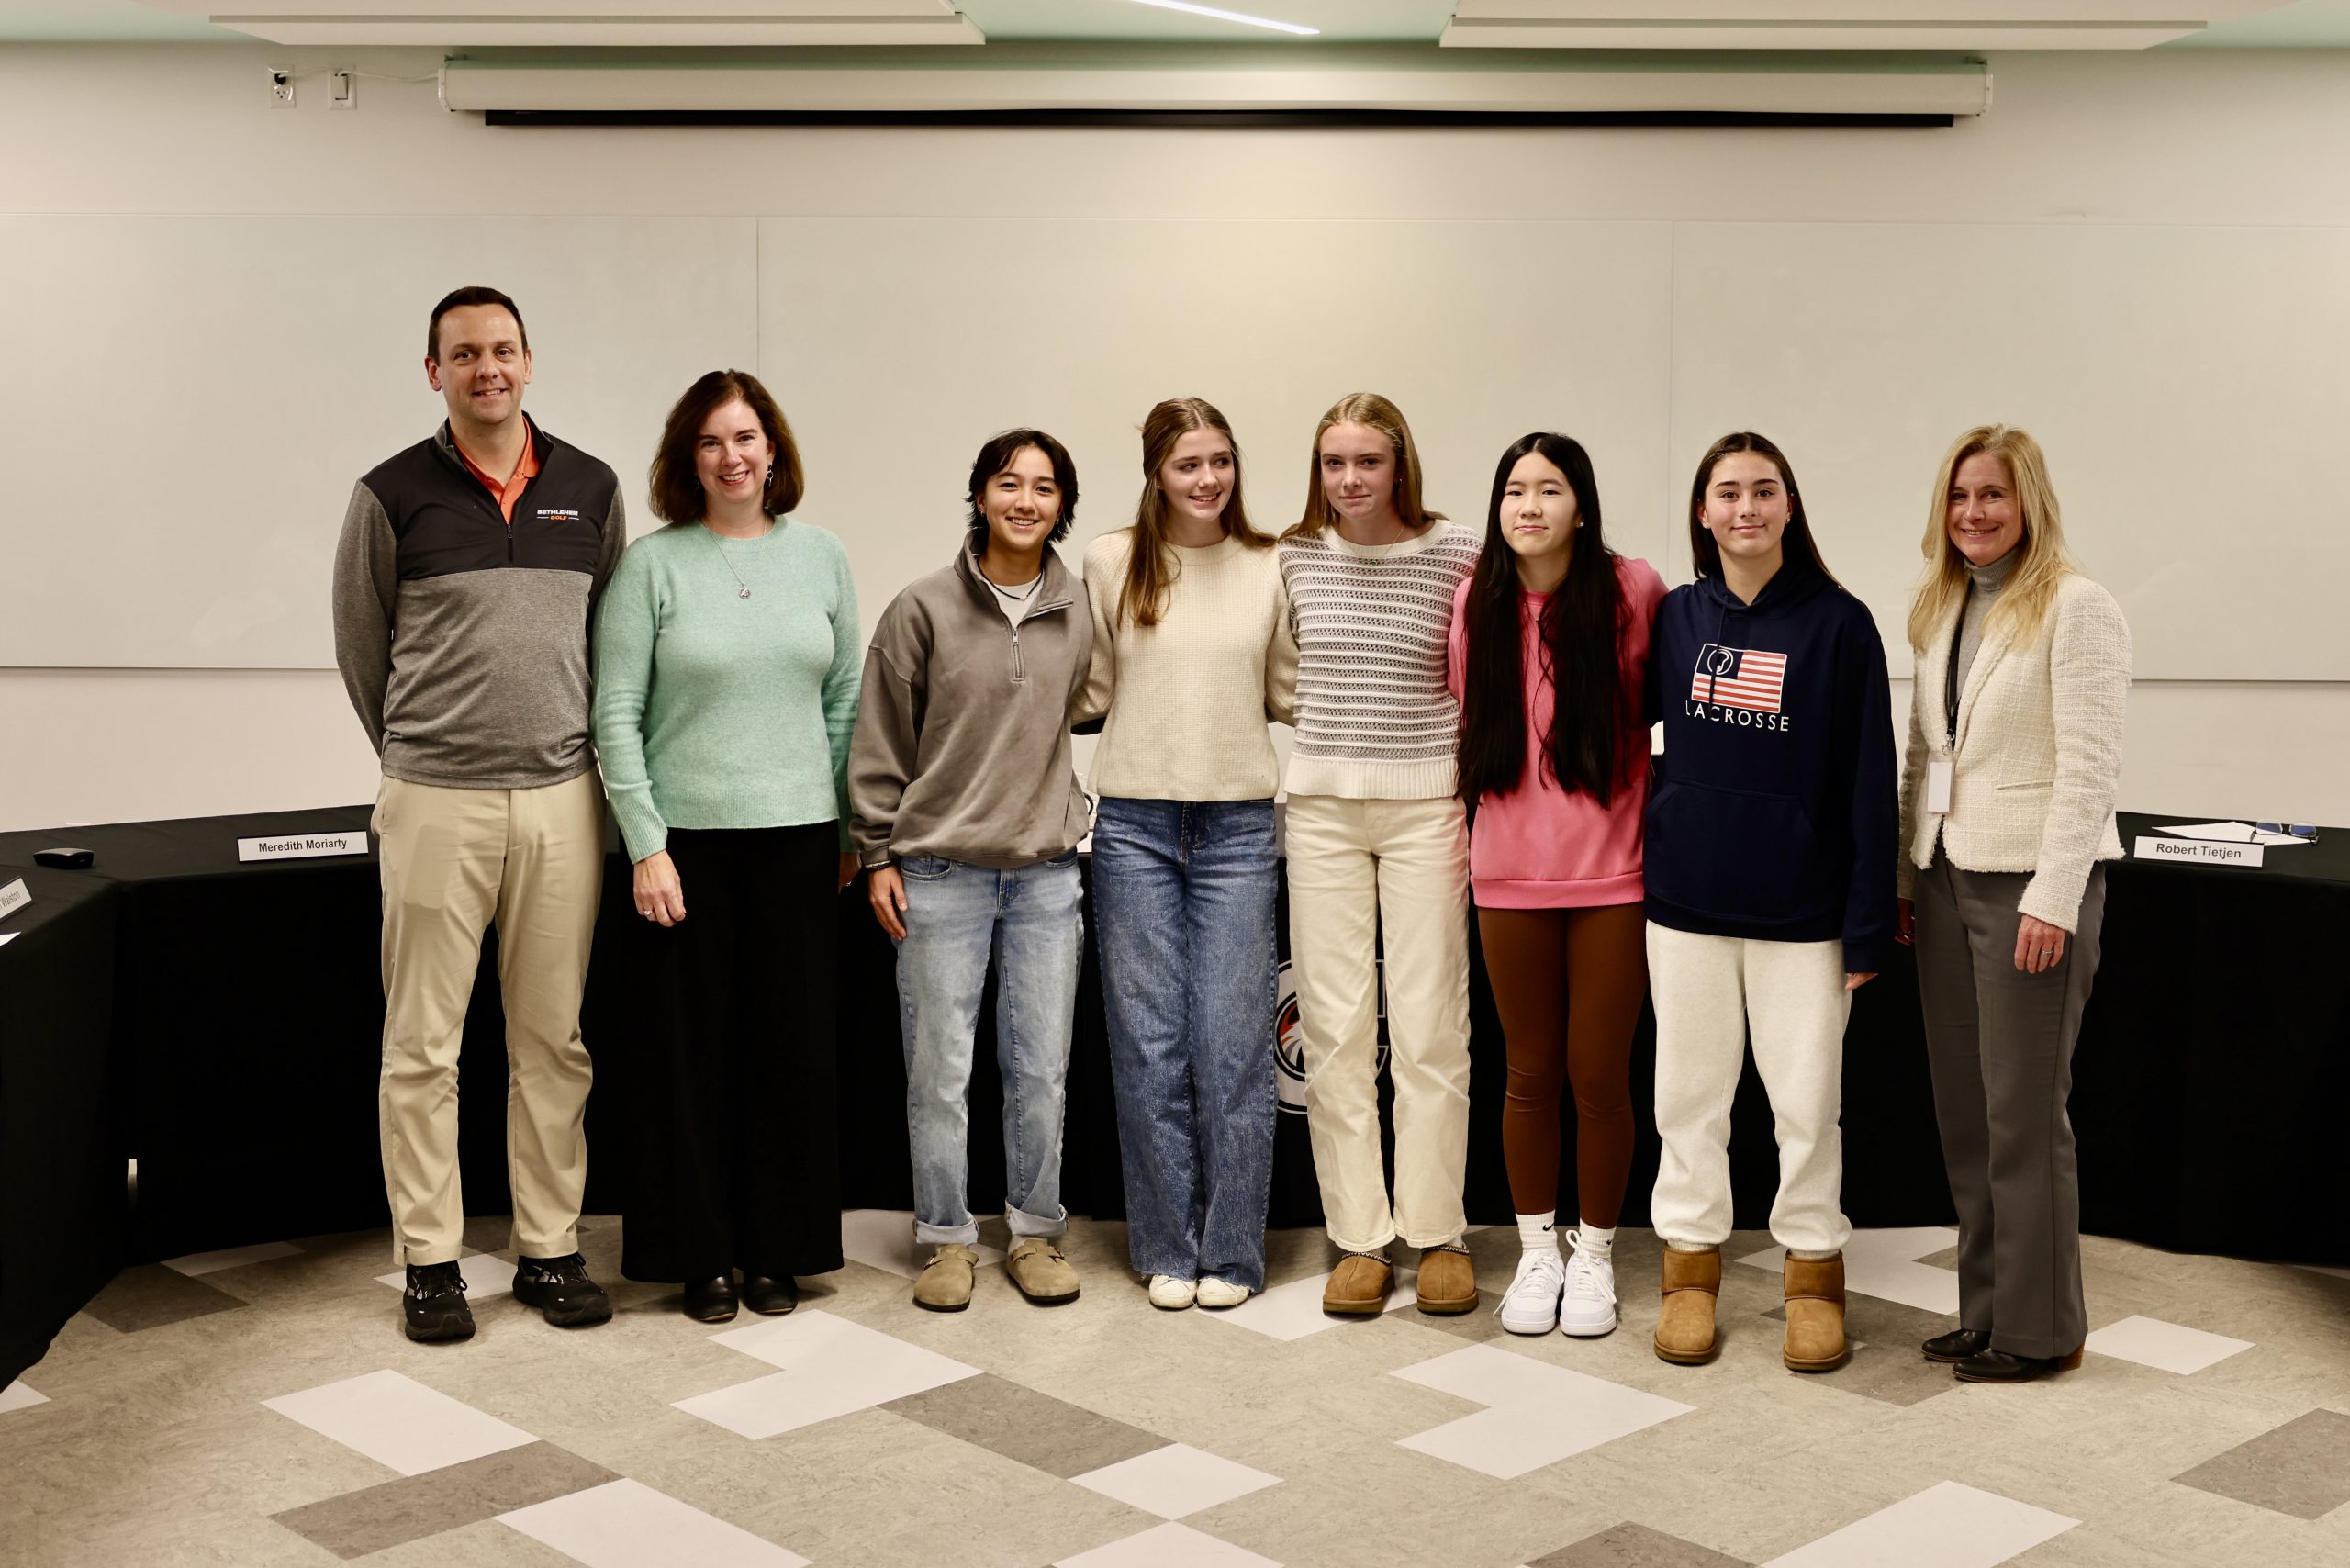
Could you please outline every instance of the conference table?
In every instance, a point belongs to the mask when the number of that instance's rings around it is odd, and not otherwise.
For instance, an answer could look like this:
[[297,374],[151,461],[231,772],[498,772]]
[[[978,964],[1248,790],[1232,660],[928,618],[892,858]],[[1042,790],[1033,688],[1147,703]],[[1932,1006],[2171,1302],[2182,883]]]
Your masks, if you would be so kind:
[[[369,808],[351,807],[1,834],[0,887],[23,874],[34,902],[0,923],[0,1383],[122,1262],[387,1224],[377,1159],[375,1102],[382,1017],[374,854],[243,863],[237,840],[364,830]],[[2350,1208],[2350,1171],[2333,1141],[2350,1081],[2350,969],[2291,958],[2316,951],[2311,934],[2350,928],[2350,834],[2328,832],[2313,844],[2271,850],[2259,869],[2123,860],[2109,868],[2103,961],[2076,1054],[2073,1117],[2081,1150],[2084,1228],[2165,1248],[2350,1264],[2350,1238],[2322,1218]],[[1903,950],[1854,1000],[1844,1071],[1845,1207],[1857,1226],[1950,1224],[1911,962]],[[912,1206],[893,953],[866,908],[861,880],[841,896],[839,962],[801,980],[841,988],[838,1097],[844,1203],[852,1208]],[[582,1026],[606,1070],[588,1107],[589,1212],[622,1210],[628,1180],[616,1058],[646,1037],[643,924],[629,906],[627,865],[611,845]],[[1089,943],[1069,1081],[1063,1201],[1083,1215],[1123,1216],[1118,1141],[1097,960]],[[461,1156],[467,1212],[505,1214],[505,1060],[492,933],[487,936],[461,1058]],[[1473,1222],[1507,1224],[1513,1208],[1499,1157],[1505,1047],[1480,963],[1472,965],[1472,1100],[1466,1201]],[[1763,1227],[1776,1182],[1772,1118],[1750,1061],[1734,1103],[1731,1159],[1738,1226]],[[977,1213],[1000,1207],[1004,1191],[990,986],[971,1093],[971,1202]],[[1309,1226],[1321,1219],[1304,1122],[1288,1072],[1269,1223]],[[1652,1019],[1644,1014],[1634,1047],[1636,1158],[1624,1224],[1644,1225],[1654,1170]],[[96,852],[86,871],[34,868],[33,851],[64,842]],[[1564,1106],[1563,1212],[1572,1213],[1572,1102]],[[2124,814],[2126,842],[2171,819]],[[1266,1049],[1281,1056],[1280,1019],[1268,1019]],[[136,1160],[135,1200],[125,1202],[125,1162]]]

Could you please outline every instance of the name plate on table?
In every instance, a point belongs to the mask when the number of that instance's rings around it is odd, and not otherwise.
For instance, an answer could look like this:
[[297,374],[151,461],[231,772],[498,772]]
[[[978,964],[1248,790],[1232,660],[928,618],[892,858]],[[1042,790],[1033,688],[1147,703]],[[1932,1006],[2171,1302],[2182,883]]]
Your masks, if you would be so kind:
[[2136,838],[2133,857],[2142,860],[2155,860],[2258,868],[2263,864],[2265,845],[2142,835]]
[[292,858],[364,855],[368,850],[368,834],[364,830],[338,833],[294,834],[277,837],[241,838],[237,841],[239,860],[247,862]]
[[32,898],[24,879],[19,878],[0,888],[0,917],[4,917],[29,904]]

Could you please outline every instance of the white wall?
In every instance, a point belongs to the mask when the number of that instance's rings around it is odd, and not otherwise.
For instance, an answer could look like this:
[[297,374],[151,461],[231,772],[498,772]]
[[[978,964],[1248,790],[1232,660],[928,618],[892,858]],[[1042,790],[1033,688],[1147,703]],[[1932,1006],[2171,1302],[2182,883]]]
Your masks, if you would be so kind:
[[[0,53],[0,213],[402,213],[462,234],[470,218],[509,215],[1432,218],[2290,226],[2350,224],[2350,184],[2324,174],[2350,166],[2350,53],[2001,57],[1992,114],[1952,130],[1068,131],[877,129],[493,129],[439,109],[431,84],[362,78],[358,113],[268,108],[260,66],[287,61],[429,78],[434,56],[403,51],[46,46]],[[0,669],[0,829],[353,801],[373,794],[373,762],[330,672]],[[2350,683],[2140,681],[2121,800],[2126,807],[2197,815],[2280,812],[2350,823]],[[84,352],[119,361],[119,401],[92,411],[86,449],[33,454],[0,442],[0,604],[39,588],[8,568],[30,529],[103,526],[106,505],[169,506],[171,475],[144,472],[124,423],[172,416],[138,402],[138,353],[92,322]],[[86,465],[94,504],[84,517],[28,516],[11,501],[6,474],[31,462]],[[1280,457],[1257,463],[1251,485],[1279,516],[1293,477]],[[257,471],[275,461],[265,404],[250,412]],[[0,362],[17,378],[39,375],[0,323]],[[541,344],[541,378],[578,374],[560,343]],[[2260,602],[2213,602],[2213,619],[2255,621]],[[2149,432],[2148,465],[2193,431]],[[2338,529],[2323,496],[2311,497],[2310,529]],[[437,403],[420,392],[415,431],[437,419]],[[367,377],[410,374],[407,364],[352,368]],[[908,552],[906,577],[928,566],[930,551]],[[2226,310],[2226,300],[2191,299],[2181,310]],[[1355,339],[1376,327],[1340,321],[1330,330]],[[1953,352],[1988,351],[1954,332]],[[386,430],[386,453],[415,433]]]

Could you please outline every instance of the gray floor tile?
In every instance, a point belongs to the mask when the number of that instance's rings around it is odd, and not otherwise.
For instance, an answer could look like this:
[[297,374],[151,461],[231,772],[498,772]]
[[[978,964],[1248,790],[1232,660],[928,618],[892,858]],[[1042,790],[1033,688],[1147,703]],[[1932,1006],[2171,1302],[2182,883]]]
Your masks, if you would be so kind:
[[2324,1409],[2312,1411],[2215,1457],[2175,1477],[2181,1484],[2305,1519],[2316,1520],[2350,1500],[2350,1415]]
[[992,1374],[981,1374],[888,1403],[879,1407],[1064,1480],[1168,1446],[1168,1439]]
[[[1906,1407],[1953,1391],[1957,1385],[1949,1365],[1927,1361],[1920,1350],[1923,1341],[1955,1327],[1956,1319],[1890,1301],[1855,1294],[1848,1296],[1845,1327],[1853,1350],[1852,1359],[1843,1368],[1816,1377],[1843,1391]],[[1784,1325],[1784,1305],[1762,1316]]]
[[1532,1561],[1526,1568],[1749,1568],[1743,1560],[1727,1555],[1636,1523],[1627,1521]]
[[136,1266],[122,1271],[82,1310],[86,1315],[128,1335],[247,1305],[241,1299],[202,1281],[158,1264]]
[[538,1442],[389,1482],[275,1514],[276,1521],[347,1561],[619,1479],[612,1472],[553,1445]]

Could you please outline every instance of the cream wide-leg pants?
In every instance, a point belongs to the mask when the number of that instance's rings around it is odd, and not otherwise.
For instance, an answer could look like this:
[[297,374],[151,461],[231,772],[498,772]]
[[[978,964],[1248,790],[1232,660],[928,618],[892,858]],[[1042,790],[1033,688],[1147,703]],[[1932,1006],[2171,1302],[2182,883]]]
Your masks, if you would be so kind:
[[593,1071],[579,1029],[579,1011],[599,897],[604,849],[602,790],[593,770],[564,784],[525,790],[452,789],[385,779],[375,813],[383,894],[382,966],[386,1003],[379,1101],[381,1151],[397,1261],[417,1266],[457,1260],[462,1253],[464,1210],[458,1159],[458,1068],[464,1025],[486,928],[495,920],[509,1057],[508,1155],[514,1218],[512,1245],[526,1257],[557,1257],[574,1252],[586,1171],[584,1110]]
[[[1448,1244],[1462,1236],[1470,1075],[1468,985],[1469,878],[1465,817],[1458,799],[1384,801],[1292,795],[1285,812],[1292,961],[1300,1016],[1309,1127],[1327,1230],[1334,1244],[1348,1251],[1374,1251],[1398,1237],[1419,1249]],[[1392,1207],[1382,1159],[1376,1065],[1382,968],[1394,1097],[1394,1177]]]
[[1646,928],[1651,991],[1657,1024],[1655,1115],[1662,1148],[1651,1205],[1651,1224],[1663,1240],[1686,1250],[1719,1247],[1732,1229],[1732,1193],[1728,1152],[1731,1109],[1751,1028],[1754,1058],[1774,1110],[1781,1179],[1769,1221],[1774,1240],[1796,1253],[1824,1254],[1841,1250],[1852,1230],[1841,1210],[1841,1080],[1843,1035],[1851,1008],[1841,942],[1789,943],[1696,935],[1650,923]]

